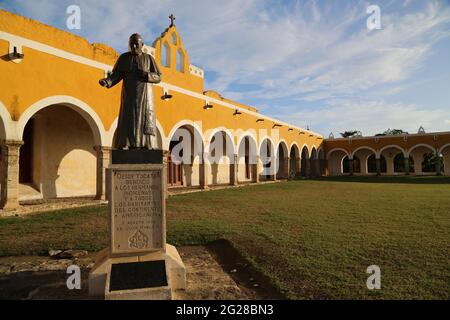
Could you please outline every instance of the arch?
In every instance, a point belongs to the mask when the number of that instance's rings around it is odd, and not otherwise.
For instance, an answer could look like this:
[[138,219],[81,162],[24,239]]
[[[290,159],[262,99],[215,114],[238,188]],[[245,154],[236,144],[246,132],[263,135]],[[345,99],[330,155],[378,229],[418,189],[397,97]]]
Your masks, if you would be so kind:
[[302,151],[306,150],[306,154],[308,157],[309,159],[311,151],[310,150],[309,146],[306,144],[304,144],[301,149],[300,154],[300,156],[303,160],[304,158],[303,156],[304,152]]
[[204,140],[203,133],[201,128],[196,122],[189,120],[181,120],[173,126],[170,132],[167,137],[166,142],[165,150],[169,150],[169,145],[176,131],[180,128],[184,126],[192,127],[198,138],[199,137],[202,141],[202,146],[204,146]]
[[410,155],[407,159],[409,160],[409,168],[405,168],[405,162],[406,156],[401,153],[397,153],[399,154],[395,155],[393,160],[394,162],[394,173],[404,173],[408,172],[410,173],[414,173],[414,160]]
[[382,147],[376,155],[377,155],[378,158],[383,152],[384,151],[390,148],[394,148],[398,149],[402,152],[403,152],[404,155],[407,156],[407,154],[403,148],[397,145],[389,145]]
[[[377,158],[377,154],[376,153],[369,155],[366,161],[367,161],[367,172],[368,174],[372,174],[377,173],[376,164]],[[383,155],[379,155],[378,159],[380,160],[380,174],[382,173],[386,173],[387,171],[387,163],[385,158]]]
[[261,153],[261,148],[265,140],[267,140],[270,142],[271,150],[270,148],[271,154],[272,155],[273,155],[275,151],[275,146],[274,142],[270,136],[266,135],[262,137],[258,146],[258,150],[259,156]]
[[78,110],[58,104],[52,104],[36,112],[26,123],[22,136],[24,143],[20,149],[19,164],[19,182],[21,186],[20,198],[23,200],[40,198],[47,199],[63,197],[84,196],[94,196],[98,190],[98,155],[93,148],[100,145],[95,141],[93,129],[90,124]]
[[317,148],[313,145],[311,149],[310,155],[310,159],[317,159],[318,155]]
[[255,182],[257,181],[256,177],[258,173],[257,162],[257,155],[258,153],[256,140],[253,134],[244,134],[239,138],[239,142],[236,146],[238,171],[238,182],[245,181],[250,181]]
[[178,45],[177,36],[175,32],[172,32],[171,35],[171,41],[173,45]]
[[46,107],[53,105],[63,105],[72,109],[81,115],[88,123],[92,130],[94,141],[96,145],[103,146],[107,138],[106,131],[100,118],[92,108],[84,102],[76,98],[69,96],[59,95],[45,98],[35,103],[25,110],[20,117],[17,126],[17,134],[19,139],[22,139],[24,130],[26,125],[33,115]]
[[352,160],[353,160],[353,168],[352,173],[361,173],[361,162],[359,158],[360,157],[355,156],[353,157],[355,158],[351,159],[349,155],[345,156],[344,156],[341,161],[341,172],[344,174],[349,174],[350,172],[350,160]]
[[[246,131],[242,133],[237,140],[236,149],[237,147],[236,152],[239,152],[239,147],[243,139],[245,139],[245,137],[248,137],[252,139],[255,145],[255,148],[259,149],[258,148],[258,146],[257,139],[253,132],[249,131]],[[256,150],[257,154],[258,152],[258,150]]]
[[[222,127],[219,127],[212,129],[207,138],[205,141],[205,150],[209,150],[212,138],[219,132],[224,132],[227,137],[231,143],[232,145],[232,150],[235,155],[236,153],[236,147],[234,143],[234,139],[232,134],[230,130],[228,128]],[[206,131],[209,132],[210,130]]]
[[411,152],[416,149],[420,147],[424,147],[430,149],[432,153],[436,152],[436,149],[431,146],[427,144],[419,144],[415,145],[408,150],[407,155],[407,156],[411,155]]
[[[263,171],[261,175],[266,181],[270,177],[275,177],[277,172],[276,163],[276,150],[275,145],[271,137],[265,135],[261,140],[258,149],[259,158],[261,163],[263,167]],[[263,152],[263,147],[267,150]]]
[[170,46],[167,41],[162,44],[161,57],[161,63],[164,67],[168,67],[169,69],[171,62],[171,50]]
[[[169,185],[180,184],[184,186],[207,186],[207,179],[206,175],[202,175],[202,171],[204,167],[203,155],[204,149],[204,143],[202,131],[198,124],[189,120],[182,120],[173,126],[166,140],[169,153],[168,158],[168,181]],[[189,142],[184,140],[185,136],[183,132],[179,132],[180,136],[176,139],[177,131],[181,129],[189,130],[190,147],[184,143]],[[173,179],[175,174],[175,181]]]
[[289,152],[288,148],[287,143],[284,139],[282,139],[278,141],[278,143],[275,154],[276,160],[276,175],[278,179],[290,178],[289,177],[289,170],[288,172],[289,165],[287,162],[287,160],[289,156]]
[[183,73],[185,70],[185,56],[183,50],[180,48],[179,48],[176,53],[176,68],[178,71]]
[[277,148],[277,152],[280,146],[283,146],[283,152],[285,152],[285,155],[289,154],[289,151],[288,146],[286,140],[282,139],[278,141]]
[[368,150],[372,151],[376,156],[377,154],[376,150],[368,146],[362,146],[360,147],[359,147],[352,152],[350,154],[350,158],[353,158],[358,151],[363,150]]
[[289,176],[291,179],[299,175],[300,169],[300,150],[297,143],[293,142],[290,147],[289,150],[290,163],[289,164]]
[[300,158],[300,149],[297,142],[293,141],[295,142],[292,142],[289,148],[290,155],[291,153],[292,155],[292,151],[294,151],[296,157]]
[[13,121],[9,112],[3,103],[0,100],[0,139],[14,139],[14,125]]
[[350,156],[350,154],[346,149],[340,148],[335,148],[331,150],[326,154],[326,159],[328,160],[330,156],[333,152],[340,151],[344,152],[347,156]]
[[450,143],[448,144],[446,144],[442,146],[439,150],[439,155],[441,155],[444,150],[448,147],[450,147]]
[[318,150],[318,159],[322,159],[323,161],[325,154],[324,148],[320,147]]

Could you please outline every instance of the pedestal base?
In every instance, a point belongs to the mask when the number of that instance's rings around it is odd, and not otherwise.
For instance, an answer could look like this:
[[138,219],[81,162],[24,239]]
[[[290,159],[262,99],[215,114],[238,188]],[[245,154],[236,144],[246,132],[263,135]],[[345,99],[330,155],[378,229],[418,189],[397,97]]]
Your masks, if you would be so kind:
[[[186,270],[179,254],[175,247],[168,244],[166,246],[166,252],[160,251],[137,256],[111,257],[109,248],[102,250],[98,255],[94,266],[89,275],[89,295],[109,299],[134,300],[167,300],[172,298],[172,290],[186,289]],[[167,286],[163,286],[150,288],[143,288],[127,290],[122,290],[110,291],[112,265],[118,264],[144,262],[151,261],[165,261],[165,267],[167,278]]]

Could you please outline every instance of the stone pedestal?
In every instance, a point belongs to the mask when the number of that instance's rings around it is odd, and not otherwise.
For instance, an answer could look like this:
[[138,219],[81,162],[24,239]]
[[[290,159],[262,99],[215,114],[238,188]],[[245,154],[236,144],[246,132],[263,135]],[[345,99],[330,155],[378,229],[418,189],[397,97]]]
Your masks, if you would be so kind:
[[166,192],[166,168],[163,162],[163,152],[158,150],[112,150],[111,164],[107,170],[108,191],[110,222],[110,247],[99,253],[94,266],[89,276],[89,294],[107,299],[153,299],[151,300],[172,299],[172,290],[185,289],[186,285],[186,274],[185,267],[175,247],[166,244],[166,212],[165,208]]

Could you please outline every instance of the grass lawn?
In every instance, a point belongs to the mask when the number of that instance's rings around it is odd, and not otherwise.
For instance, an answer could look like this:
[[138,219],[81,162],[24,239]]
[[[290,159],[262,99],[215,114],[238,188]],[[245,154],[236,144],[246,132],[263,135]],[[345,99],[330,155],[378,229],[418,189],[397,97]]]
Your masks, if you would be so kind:
[[[441,177],[341,177],[287,182],[181,195],[168,199],[168,242],[176,245],[203,244],[216,239],[227,239],[259,269],[270,277],[273,281],[289,298],[422,299],[449,299],[450,289],[449,237],[450,233],[450,179]],[[95,207],[40,214],[24,218],[0,218],[0,256],[35,254],[46,254],[48,249],[75,248],[93,251],[108,246],[107,221],[107,207]],[[381,269],[381,290],[369,291],[366,286],[368,265],[378,265]]]

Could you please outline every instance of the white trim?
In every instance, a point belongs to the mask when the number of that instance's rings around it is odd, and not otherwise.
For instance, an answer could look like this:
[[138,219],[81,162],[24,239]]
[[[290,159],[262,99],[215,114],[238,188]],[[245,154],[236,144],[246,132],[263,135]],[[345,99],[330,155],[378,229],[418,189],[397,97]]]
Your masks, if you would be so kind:
[[205,133],[205,134],[209,133],[206,140],[204,141],[205,147],[205,152],[209,152],[211,141],[214,136],[219,132],[223,132],[225,133],[232,144],[232,148],[233,154],[236,154],[236,147],[234,142],[234,138],[231,132],[228,128],[221,126],[222,127],[217,127],[213,129],[208,129]]
[[300,151],[300,158],[303,159],[302,157],[303,153],[303,149],[306,147],[308,158],[308,159],[310,158],[310,154],[311,152],[309,147],[306,143],[304,144],[303,145],[299,151]]
[[350,153],[346,150],[342,148],[334,148],[327,152],[326,157],[327,161],[329,158],[330,154],[336,151],[342,151],[348,156],[350,156]]
[[12,120],[11,116],[9,112],[3,103],[0,100],[0,116],[5,132],[4,131],[5,136],[1,138],[3,138],[6,140],[18,140],[16,137],[16,122]]
[[276,153],[275,146],[274,142],[270,136],[266,135],[264,135],[261,139],[258,145],[258,149],[257,151],[259,156],[261,154],[261,150],[262,144],[266,139],[270,141],[271,143],[271,149],[270,147],[271,153],[271,157],[275,157],[274,156],[275,151]]
[[424,147],[429,149],[433,152],[436,152],[436,149],[431,146],[427,144],[419,144],[412,146],[407,152],[408,158],[409,156],[413,150],[417,149],[415,148]]
[[107,140],[107,135],[102,122],[100,118],[94,110],[84,102],[74,97],[62,95],[58,95],[45,98],[38,101],[26,109],[22,114],[17,124],[17,135],[20,141],[22,140],[24,128],[33,115],[45,108],[52,105],[63,105],[69,107],[80,114],[88,123],[91,127],[96,145],[104,146],[104,144]]
[[380,155],[382,155],[382,152],[387,149],[390,148],[395,148],[400,149],[404,156],[407,157],[408,157],[408,156],[405,150],[401,147],[397,145],[388,145],[386,146],[385,146],[378,151],[377,158],[380,158]]
[[289,157],[289,155],[290,149],[288,149],[288,145],[285,139],[281,139],[280,141],[279,139],[277,146],[276,151],[278,155],[278,150],[281,144],[284,144],[285,148],[283,148],[285,153],[286,153],[288,154],[285,156]]
[[357,151],[364,149],[372,151],[375,155],[377,155],[377,151],[374,149],[370,147],[366,146],[361,146],[354,150],[351,154],[352,158],[354,157]]
[[[178,129],[183,126],[189,126],[193,127],[195,131],[199,134],[202,141],[202,147],[204,147],[204,139],[202,129],[196,122],[189,120],[181,120],[173,126],[166,140],[166,146],[164,146],[164,150],[169,150],[171,140],[173,136]],[[195,133],[194,134],[194,140],[195,138]]]
[[[95,68],[103,70],[104,72],[113,70],[113,66],[80,56],[45,44],[8,33],[0,30],[0,39],[20,44],[29,48],[59,57]],[[276,122],[282,125],[286,126],[323,138],[323,136],[319,134],[287,123],[238,106],[233,104],[210,97],[208,97],[210,102],[235,110],[239,110],[240,112],[248,114],[258,118],[263,118],[270,121]],[[169,89],[204,101],[206,96],[198,93],[175,86],[165,82],[161,82],[161,83],[155,85],[157,86]]]
[[440,156],[446,147],[450,147],[450,143],[448,144],[446,144],[442,146],[439,150],[439,154]]
[[23,47],[23,46],[58,57],[76,62],[106,71],[112,71],[112,66],[78,55],[74,54],[68,52],[42,43],[18,36],[2,31],[0,31],[0,39],[17,44]]
[[245,137],[247,137],[247,136],[253,139],[256,149],[258,146],[258,141],[255,135],[250,131],[245,131],[239,136],[238,141],[236,145],[237,149],[237,152],[240,146],[240,145]]
[[[316,152],[316,157],[318,156],[318,150],[316,146],[314,145],[312,145],[309,157],[311,159],[313,151],[314,149]],[[314,158],[316,159],[318,158]]]
[[295,141],[293,141],[290,146],[289,149],[289,154],[290,156],[293,147],[295,146],[297,150],[296,156],[297,155],[300,159],[300,149],[298,143]]

